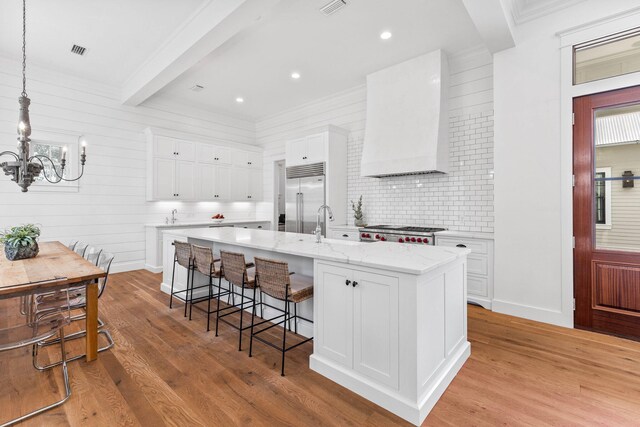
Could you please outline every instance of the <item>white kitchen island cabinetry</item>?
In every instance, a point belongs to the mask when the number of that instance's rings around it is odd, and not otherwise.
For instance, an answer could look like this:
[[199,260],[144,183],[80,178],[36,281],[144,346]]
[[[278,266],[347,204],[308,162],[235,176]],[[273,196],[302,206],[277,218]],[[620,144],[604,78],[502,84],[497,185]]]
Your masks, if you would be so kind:
[[[315,320],[312,327],[301,320],[297,326],[301,335],[314,336],[313,354],[309,357],[311,369],[416,425],[420,425],[470,355],[466,321],[467,249],[431,246],[401,245],[388,242],[369,243],[327,239],[317,244],[313,235],[225,227],[223,228],[168,231],[164,233],[164,245],[168,248],[174,240],[185,240],[194,244],[211,246],[214,251],[231,250],[244,253],[247,262],[258,256],[287,261],[290,271],[314,277],[314,296],[312,301],[304,301],[298,308],[299,315]],[[162,289],[166,293],[171,285],[172,261],[169,248],[166,252]],[[184,275],[181,267],[176,267],[175,289],[184,289]],[[208,277],[195,273],[195,285],[208,283]],[[265,307],[265,319],[274,315]],[[273,306],[278,301],[266,300]],[[246,363],[256,363],[248,358]]]

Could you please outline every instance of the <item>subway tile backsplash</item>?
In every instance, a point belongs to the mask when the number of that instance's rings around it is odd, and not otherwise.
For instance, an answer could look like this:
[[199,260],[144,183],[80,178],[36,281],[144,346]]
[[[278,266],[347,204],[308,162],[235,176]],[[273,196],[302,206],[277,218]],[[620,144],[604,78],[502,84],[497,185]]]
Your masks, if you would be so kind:
[[[452,230],[480,232],[493,232],[494,222],[493,193],[493,110],[453,116],[449,120],[450,162],[450,172],[446,174],[404,176],[384,178],[360,177],[360,163],[363,145],[363,132],[353,133],[350,137],[348,151],[348,190],[349,200],[355,201],[362,195],[365,220],[368,224],[395,224],[425,226],[442,226]],[[351,211],[349,217],[353,218]]]

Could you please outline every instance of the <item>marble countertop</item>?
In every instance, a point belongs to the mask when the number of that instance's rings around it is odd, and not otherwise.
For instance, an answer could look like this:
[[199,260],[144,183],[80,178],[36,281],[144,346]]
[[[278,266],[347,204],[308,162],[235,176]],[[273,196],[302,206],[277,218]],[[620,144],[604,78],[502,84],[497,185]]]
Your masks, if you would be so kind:
[[145,227],[160,228],[177,228],[181,227],[204,226],[213,226],[213,225],[222,227],[235,224],[245,224],[269,222],[271,221],[267,219],[241,219],[237,220],[229,219],[225,219],[221,222],[215,222],[212,220],[190,221],[179,221],[174,224],[159,223],[155,223],[145,224]]
[[433,246],[400,245],[393,242],[374,242],[370,243],[331,239],[323,239],[322,244],[315,243],[315,236],[311,235],[276,231],[224,227],[220,228],[194,229],[178,230],[164,233],[181,237],[223,243],[328,261],[341,262],[349,264],[412,274],[423,274],[453,261],[470,253],[469,249]]
[[445,230],[445,231],[436,232],[434,235],[444,237],[454,237],[469,238],[484,239],[493,240],[494,238],[493,233],[480,232],[462,231]]

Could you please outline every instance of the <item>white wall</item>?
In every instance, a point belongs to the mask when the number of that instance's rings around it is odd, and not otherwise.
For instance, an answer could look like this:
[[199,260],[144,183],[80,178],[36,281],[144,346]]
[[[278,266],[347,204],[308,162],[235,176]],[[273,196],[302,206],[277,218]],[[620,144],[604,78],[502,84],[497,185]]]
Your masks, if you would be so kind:
[[[284,145],[286,140],[320,126],[331,124],[350,130],[348,145],[348,198],[355,200],[362,194],[365,219],[368,223],[384,223],[418,225],[440,225],[457,230],[493,232],[493,129],[492,62],[490,54],[485,49],[475,49],[449,58],[451,75],[449,107],[451,150],[451,173],[443,176],[427,176],[376,178],[360,178],[360,163],[366,116],[366,88],[361,86],[264,119],[257,123],[257,142],[265,147],[265,201],[258,209],[259,215],[272,213],[273,189],[273,161],[284,158]],[[352,218],[350,208],[347,217]]]
[[[183,132],[241,143],[255,144],[255,129],[253,123],[245,120],[195,111],[188,108],[155,106],[131,107],[121,105],[119,92],[92,82],[80,81],[45,70],[29,66],[27,73],[27,90],[32,101],[31,116],[33,128],[46,127],[84,135],[89,144],[86,172],[80,183],[79,192],[47,193],[32,191],[21,194],[19,187],[3,175],[0,180],[0,228],[30,222],[41,224],[43,233],[42,240],[59,240],[64,242],[80,239],[116,254],[114,270],[143,268],[145,253],[144,223],[161,222],[171,209],[178,208],[180,219],[201,219],[221,210],[229,218],[251,218],[255,216],[255,203],[211,203],[145,202],[145,142],[143,130],[147,126],[169,128]],[[18,108],[17,100],[21,90],[20,67],[17,62],[0,59],[0,151],[15,149]]]
[[561,102],[561,68],[560,41],[556,33],[594,20],[613,15],[638,6],[638,1],[622,0],[601,1],[588,0],[554,14],[528,22],[515,28],[516,47],[494,54],[495,152],[495,269],[494,310],[532,319],[568,326],[573,326],[572,296],[572,272],[567,264],[572,265],[571,250],[566,244],[571,235],[570,206],[565,199],[571,198],[570,177],[563,176],[562,171],[571,170],[571,164],[567,165],[564,153],[571,139],[561,138]]

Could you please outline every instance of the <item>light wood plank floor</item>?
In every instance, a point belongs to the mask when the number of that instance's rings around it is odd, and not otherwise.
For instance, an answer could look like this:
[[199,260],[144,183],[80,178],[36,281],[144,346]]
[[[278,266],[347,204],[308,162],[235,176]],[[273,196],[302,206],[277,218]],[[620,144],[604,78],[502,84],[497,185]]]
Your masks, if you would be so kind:
[[[97,362],[87,364],[83,361],[70,363],[73,397],[61,407],[24,423],[28,426],[94,425],[99,426],[143,426],[322,425],[408,425],[404,421],[309,370],[307,360],[313,344],[307,344],[287,354],[287,377],[279,376],[279,353],[263,345],[256,345],[254,358],[249,359],[247,351],[237,352],[237,331],[222,324],[220,336],[205,332],[203,314],[197,310],[191,323],[183,317],[180,303],[168,310],[166,295],[159,291],[160,276],[143,271],[112,274],[108,288],[100,303],[101,318],[107,322],[117,344],[111,351],[101,353]],[[561,328],[493,313],[477,307],[469,306],[469,336],[472,346],[472,355],[424,423],[429,426],[559,425],[640,425],[640,343],[588,332]],[[45,402],[61,391],[60,370],[43,374],[31,369],[29,350],[0,353],[0,422]],[[6,301],[0,303],[0,328],[13,312]],[[68,351],[82,351],[82,343],[77,342]],[[44,358],[56,356],[53,348]]]

